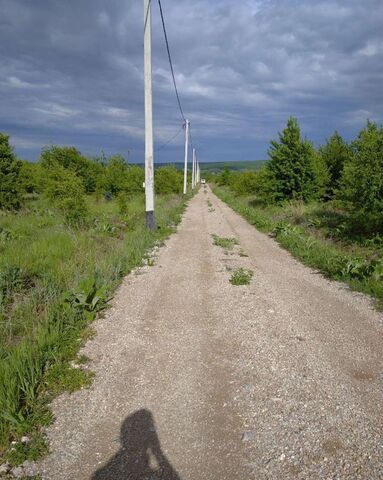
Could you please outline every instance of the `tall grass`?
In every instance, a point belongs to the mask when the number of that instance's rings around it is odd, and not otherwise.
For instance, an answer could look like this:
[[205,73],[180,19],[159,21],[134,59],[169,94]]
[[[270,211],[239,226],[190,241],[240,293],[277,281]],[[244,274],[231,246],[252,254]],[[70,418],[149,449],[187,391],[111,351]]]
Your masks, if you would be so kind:
[[81,229],[72,229],[65,225],[64,218],[42,200],[32,201],[25,210],[19,213],[0,216],[0,452],[11,438],[18,436],[43,420],[40,411],[42,393],[46,394],[50,389],[57,391],[53,383],[62,384],[60,376],[68,367],[68,362],[74,358],[82,341],[86,328],[107,302],[122,277],[139,264],[147,251],[157,242],[169,235],[179,221],[185,205],[185,200],[176,195],[158,196],[156,207],[157,230],[153,232],[146,230],[144,222],[144,199],[141,194],[130,199],[122,211],[117,201],[99,200],[89,197],[87,201],[90,214],[85,227]]

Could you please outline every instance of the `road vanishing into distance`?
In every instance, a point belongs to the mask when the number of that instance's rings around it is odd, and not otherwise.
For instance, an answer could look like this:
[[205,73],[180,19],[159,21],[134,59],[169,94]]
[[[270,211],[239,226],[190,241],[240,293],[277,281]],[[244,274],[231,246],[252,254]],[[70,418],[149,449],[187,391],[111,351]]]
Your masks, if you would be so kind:
[[[37,467],[43,479],[86,480],[149,480],[348,479],[383,479],[382,436],[382,315],[374,310],[369,299],[327,279],[296,261],[271,238],[259,232],[224,204],[206,186],[191,200],[177,232],[155,253],[153,262],[127,276],[116,293],[109,310],[94,323],[96,334],[81,352],[91,358],[89,368],[96,373],[92,387],[70,394],[64,394],[54,401],[53,408],[56,420],[48,429],[52,452]],[[254,275],[249,285],[235,286],[228,281],[237,267],[253,270]],[[238,244],[230,251],[213,244],[212,235],[237,238]]]

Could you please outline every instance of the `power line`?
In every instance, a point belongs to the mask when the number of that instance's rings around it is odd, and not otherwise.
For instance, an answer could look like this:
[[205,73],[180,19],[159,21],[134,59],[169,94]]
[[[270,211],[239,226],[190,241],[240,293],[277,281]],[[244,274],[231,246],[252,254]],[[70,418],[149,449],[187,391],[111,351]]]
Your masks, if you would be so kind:
[[160,151],[168,145],[174,140],[178,137],[178,136],[183,130],[183,125],[177,132],[174,136],[173,136],[166,142],[156,149],[157,152]]
[[181,104],[174,73],[174,71],[171,57],[169,45],[166,29],[163,12],[161,2],[161,0],[158,0],[161,18],[164,34],[166,45],[169,62],[175,91],[176,96],[179,108],[183,121],[186,122],[186,121]]
[[194,146],[193,141],[191,130],[191,127],[189,130],[189,135],[191,147],[192,149],[195,148],[195,144]]

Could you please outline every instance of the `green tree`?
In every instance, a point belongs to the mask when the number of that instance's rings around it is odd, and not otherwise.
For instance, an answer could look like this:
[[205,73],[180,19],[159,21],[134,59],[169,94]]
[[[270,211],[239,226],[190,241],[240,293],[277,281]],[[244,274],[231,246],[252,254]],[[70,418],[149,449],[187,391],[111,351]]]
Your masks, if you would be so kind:
[[50,162],[48,166],[47,164],[42,165],[42,174],[44,189],[44,193],[54,206],[58,208],[64,216],[66,223],[72,226],[79,226],[85,223],[87,212],[84,195],[84,186],[80,178],[73,172],[65,168],[57,162]]
[[128,166],[123,157],[119,155],[115,155],[110,158],[107,165],[105,172],[105,176],[104,187],[106,192],[108,192],[114,196],[117,196],[120,192],[125,190],[126,186],[126,178]]
[[304,200],[321,196],[323,193],[327,178],[326,169],[321,159],[316,153],[311,143],[307,140],[302,140],[299,125],[297,119],[289,117],[286,128],[279,135],[279,141],[272,140],[269,152],[270,161],[265,165],[270,175],[270,184],[272,184],[274,189],[273,195],[277,201],[300,198]]
[[225,165],[222,173],[218,175],[217,179],[217,183],[222,186],[231,186],[233,178],[233,173],[234,172],[230,171],[229,167]]
[[88,159],[84,156],[74,147],[62,147],[54,145],[43,150],[40,159],[41,164],[45,167],[48,167],[52,162],[58,164],[71,171],[83,181],[86,193],[91,193],[95,191],[97,186],[98,176],[102,173],[103,169],[102,165]]
[[10,210],[19,208],[21,205],[22,196],[21,192],[20,175],[21,162],[14,156],[13,148],[9,143],[9,136],[0,132],[0,209]]
[[233,178],[231,183],[232,185],[232,189],[236,194],[241,195],[255,194],[258,186],[257,180],[257,176],[258,172],[238,172],[240,173],[233,174]]
[[27,161],[22,161],[20,169],[20,184],[23,191],[27,193],[38,193],[40,190],[40,181],[41,175],[39,169],[40,169],[40,165],[36,163],[32,163]]
[[350,147],[342,138],[336,130],[333,135],[327,140],[326,144],[319,148],[319,154],[321,157],[327,168],[329,177],[326,192],[329,197],[333,197],[339,187],[339,184],[342,177],[344,166],[350,159],[352,152]]
[[174,166],[164,166],[166,167],[161,167],[155,170],[155,189],[156,193],[163,194],[177,193],[181,193],[183,188],[183,173]]
[[139,193],[143,192],[143,184],[145,180],[145,172],[143,168],[137,165],[129,165],[126,172],[126,178],[124,186],[124,189],[128,194]]
[[352,144],[353,155],[344,168],[344,173],[341,182],[340,197],[350,201],[356,208],[366,212],[377,214],[383,212],[383,128],[378,126],[376,123],[368,121],[366,126],[362,129],[357,138]]

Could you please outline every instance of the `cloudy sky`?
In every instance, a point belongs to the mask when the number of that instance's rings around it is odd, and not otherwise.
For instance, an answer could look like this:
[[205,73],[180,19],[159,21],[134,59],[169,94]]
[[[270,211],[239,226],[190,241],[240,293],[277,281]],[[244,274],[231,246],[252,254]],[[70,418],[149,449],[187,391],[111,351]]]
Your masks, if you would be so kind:
[[[281,130],[290,114],[298,117],[304,134],[318,145],[336,129],[347,139],[351,139],[368,118],[383,123],[383,0],[162,0],[176,76],[183,107],[192,124],[193,137],[201,161],[266,159],[268,142]],[[134,161],[143,161],[143,0],[0,0],[0,130],[9,134],[18,154],[24,158],[35,160],[43,146],[51,144],[75,145],[84,153],[92,155],[120,153]],[[171,80],[157,2],[153,0],[153,58],[156,161],[182,161],[183,132],[165,148],[160,147],[182,127]]]

